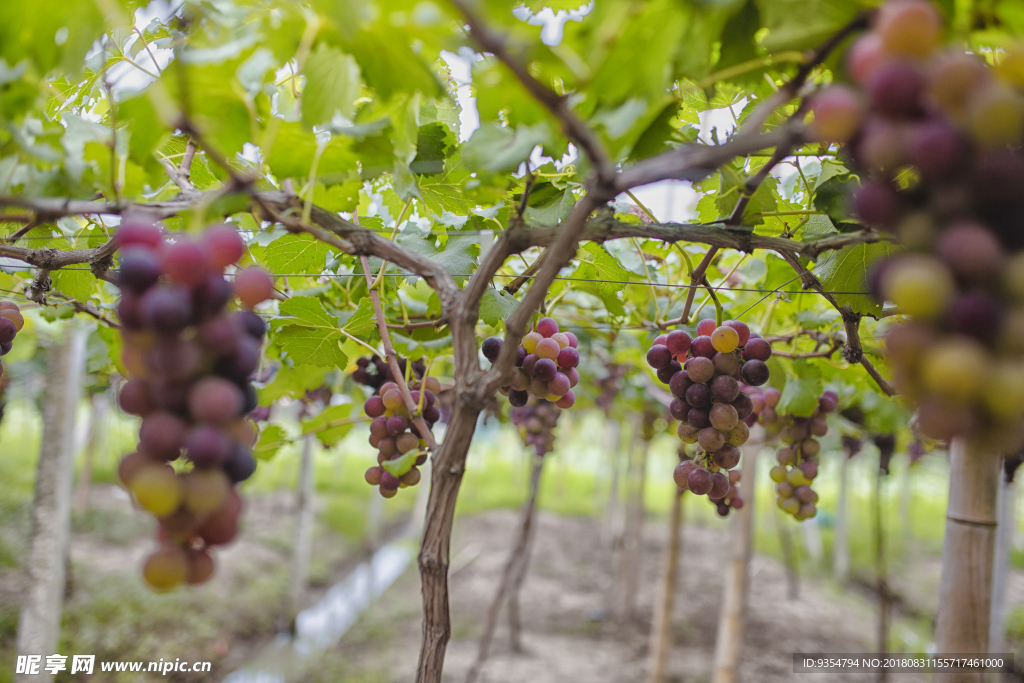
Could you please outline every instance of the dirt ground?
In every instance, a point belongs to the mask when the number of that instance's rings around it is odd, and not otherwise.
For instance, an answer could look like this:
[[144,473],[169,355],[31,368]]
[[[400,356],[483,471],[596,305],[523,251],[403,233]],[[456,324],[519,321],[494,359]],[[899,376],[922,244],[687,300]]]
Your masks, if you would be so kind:
[[[574,681],[597,683],[644,680],[650,627],[665,534],[663,525],[647,524],[642,551],[642,574],[635,621],[618,624],[607,609],[614,582],[610,554],[598,544],[599,525],[595,520],[563,518],[541,513],[531,567],[522,592],[525,655],[511,652],[503,613],[490,658],[480,680],[487,683],[540,683]],[[744,682],[793,681],[792,656],[794,652],[873,652],[876,614],[870,602],[854,593],[841,593],[824,584],[803,580],[798,600],[788,599],[785,568],[772,559],[756,555],[751,564],[750,599],[741,675]],[[453,638],[447,652],[445,681],[462,681],[476,654],[478,636],[516,530],[517,512],[499,511],[456,521],[451,580]],[[675,606],[668,681],[692,683],[710,681],[725,566],[728,556],[727,535],[719,529],[684,527],[679,594]],[[408,571],[328,657],[342,660],[345,671],[377,672],[367,680],[410,681],[419,644],[418,580],[414,571]],[[813,681],[864,681],[875,678],[867,674],[817,674]],[[924,676],[903,674],[889,677],[892,682],[926,681]],[[390,625],[386,638],[379,638],[383,626]],[[323,680],[315,672],[309,680]]]

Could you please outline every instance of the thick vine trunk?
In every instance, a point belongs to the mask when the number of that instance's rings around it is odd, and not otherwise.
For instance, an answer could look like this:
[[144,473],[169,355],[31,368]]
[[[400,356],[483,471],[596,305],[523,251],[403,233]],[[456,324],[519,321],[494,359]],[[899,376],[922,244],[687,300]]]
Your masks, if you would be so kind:
[[1017,482],[1006,480],[1005,476],[1000,476],[998,508],[998,522],[994,561],[989,652],[997,653],[1003,650],[1006,627],[1007,611],[1006,595],[1012,552],[1014,530],[1017,523],[1016,509],[1017,505]]
[[109,407],[107,393],[97,393],[92,398],[92,404],[91,419],[86,444],[84,449],[82,466],[76,486],[74,496],[74,508],[76,512],[84,512],[88,507],[94,461],[96,452],[100,450],[105,437],[104,431]]
[[[988,652],[991,605],[992,572],[997,526],[997,498],[1001,466],[1000,458],[957,439],[950,446],[950,489],[943,551],[936,635],[937,655]],[[946,683],[982,683],[983,675],[979,673],[936,674],[936,680]]]
[[[75,413],[81,389],[81,369],[84,363],[86,332],[69,326],[62,341],[51,345],[47,351],[47,373],[43,409],[43,427],[33,501],[31,542],[26,563],[28,580],[18,626],[17,651],[19,655],[49,655],[57,651],[66,573],[73,475],[73,440]],[[21,683],[52,680],[52,675],[42,670],[38,675],[16,674],[15,680]]]
[[289,594],[289,617],[292,619],[298,614],[308,585],[315,519],[315,476],[313,450],[315,435],[305,435],[303,440],[296,494],[297,523],[295,544],[293,548],[291,575],[292,581]]
[[464,471],[466,459],[480,410],[472,404],[455,399],[444,441],[433,457],[423,539],[418,561],[421,576],[424,620],[421,648],[416,679],[417,683],[441,683],[444,658],[451,631],[448,595],[447,576],[450,558],[450,540],[456,502]]
[[752,551],[753,530],[755,503],[757,458],[760,450],[760,444],[744,450],[742,470],[741,495],[745,505],[739,510],[734,512],[731,543],[731,556],[725,580],[724,596],[716,639],[713,683],[734,683],[739,680],[739,667],[742,648],[749,584],[749,568]]
[[648,439],[640,438],[640,447],[631,451],[627,484],[626,517],[619,558],[618,585],[618,598],[615,610],[620,627],[625,627],[635,619],[636,601],[639,588],[642,555],[646,466],[650,443]]
[[489,608],[485,625],[478,647],[477,657],[466,676],[465,683],[475,683],[487,659],[490,647],[497,624],[502,605],[508,600],[511,611],[516,580],[524,574],[534,518],[536,498],[545,457],[534,457],[528,496],[521,513],[518,537],[504,568],[498,588]]
[[850,459],[845,453],[841,456],[837,510],[834,531],[833,560],[833,570],[837,580],[844,582],[848,580],[850,567],[850,555],[848,537],[848,498]]

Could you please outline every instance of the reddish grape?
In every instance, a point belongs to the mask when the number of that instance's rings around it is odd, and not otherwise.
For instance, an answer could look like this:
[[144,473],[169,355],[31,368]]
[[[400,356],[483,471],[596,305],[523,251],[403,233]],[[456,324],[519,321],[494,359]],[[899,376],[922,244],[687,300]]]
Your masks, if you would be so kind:
[[250,308],[272,297],[274,292],[273,278],[263,269],[259,267],[249,267],[238,272],[235,277],[233,285],[235,291],[242,304]]
[[245,244],[236,229],[227,224],[220,224],[209,227],[204,233],[202,240],[202,247],[205,251],[210,264],[215,268],[222,269],[239,261],[245,252]]
[[202,246],[187,239],[180,239],[176,242],[165,246],[161,253],[162,266],[164,271],[175,284],[190,286],[197,286],[203,282],[207,274],[209,267],[207,252]]
[[559,331],[559,325],[555,320],[549,317],[545,317],[540,319],[537,324],[536,331],[544,337],[550,337]]

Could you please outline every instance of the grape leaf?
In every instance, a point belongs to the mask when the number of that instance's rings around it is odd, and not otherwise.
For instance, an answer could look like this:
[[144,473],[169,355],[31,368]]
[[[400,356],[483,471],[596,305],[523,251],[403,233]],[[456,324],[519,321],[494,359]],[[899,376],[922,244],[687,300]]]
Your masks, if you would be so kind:
[[318,439],[327,447],[331,447],[338,443],[355,426],[353,422],[348,422],[344,424],[337,424],[338,422],[349,419],[355,406],[352,402],[329,407],[311,419],[302,421],[302,434],[315,433]]
[[344,339],[339,329],[337,320],[325,311],[320,301],[312,296],[288,299],[280,305],[280,311],[292,318],[278,318],[271,323],[279,328],[275,337],[283,349],[295,363],[306,363],[321,367],[345,367],[348,362],[338,343]]
[[479,310],[480,318],[486,325],[495,326],[513,313],[519,306],[518,300],[512,295],[500,290],[487,288],[481,298]]
[[414,465],[420,453],[416,448],[399,457],[384,461],[381,466],[394,476],[399,478],[410,471]]
[[267,461],[273,458],[281,447],[288,443],[287,435],[284,429],[277,425],[269,425],[261,430],[259,438],[253,450],[254,456],[259,460]]
[[337,111],[349,119],[353,116],[355,109],[354,103],[359,95],[360,87],[360,68],[353,57],[321,42],[307,60],[304,70],[306,82],[302,95],[302,123],[308,129],[331,120]]
[[374,330],[377,326],[375,313],[370,296],[365,296],[360,301],[357,310],[348,318],[343,327],[344,331],[354,336],[360,337]]
[[273,273],[280,274],[319,274],[325,269],[326,259],[329,248],[325,243],[305,234],[286,234],[268,244],[262,264]]
[[472,168],[480,168],[496,172],[514,171],[529,157],[534,147],[545,144],[550,139],[550,132],[546,122],[530,126],[521,125],[514,129],[494,123],[487,123],[477,129],[463,147],[462,157],[466,164]]
[[793,360],[792,367],[795,374],[788,377],[779,403],[776,409],[777,413],[793,415],[800,417],[808,417],[814,412],[818,405],[818,400],[823,391],[823,384],[820,371],[816,366],[802,359]]
[[259,405],[268,406],[284,396],[299,397],[309,390],[321,386],[328,370],[310,365],[298,365],[292,366],[282,365],[278,370],[270,383],[257,391]]
[[[442,249],[438,250],[430,239],[424,238],[418,229],[414,227],[408,227],[400,233],[396,240],[398,244],[432,260],[453,275],[464,275],[472,272],[475,261],[475,252],[479,248],[475,237],[466,235],[460,236],[453,234],[447,241]],[[457,282],[465,281],[465,277],[455,277]],[[409,276],[408,281],[412,282],[417,278]]]

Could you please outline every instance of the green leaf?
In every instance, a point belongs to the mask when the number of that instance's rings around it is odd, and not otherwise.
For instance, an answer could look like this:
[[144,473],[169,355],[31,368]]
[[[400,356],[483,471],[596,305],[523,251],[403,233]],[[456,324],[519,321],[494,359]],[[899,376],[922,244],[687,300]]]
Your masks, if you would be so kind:
[[879,316],[882,311],[882,306],[869,292],[868,275],[873,264],[880,259],[886,258],[895,252],[895,248],[889,241],[873,244],[865,244],[846,247],[840,250],[828,251],[819,256],[813,270],[814,275],[818,277],[826,291],[834,292],[839,306],[849,305],[854,312],[864,315]]
[[347,118],[351,118],[355,111],[355,100],[359,97],[360,85],[360,68],[353,57],[321,42],[308,58],[304,70],[306,81],[302,96],[302,123],[308,129],[331,120],[337,111]]
[[354,336],[361,337],[373,331],[376,327],[376,317],[372,302],[369,296],[365,296],[360,301],[357,309],[346,322],[342,329],[346,332]]
[[286,234],[267,245],[263,261],[263,265],[273,273],[288,274],[319,274],[325,269],[328,247],[325,243],[315,239],[311,235]]
[[52,272],[51,277],[54,289],[71,298],[84,303],[88,301],[94,290],[97,280],[88,272],[82,271],[59,270]]
[[302,434],[315,433],[318,439],[327,447],[332,447],[348,434],[355,425],[352,421],[344,424],[335,424],[351,417],[356,404],[348,403],[329,407],[311,419],[302,421]]
[[759,0],[762,18],[769,32],[762,42],[762,46],[771,52],[795,49],[807,49],[816,46],[851,20],[861,8],[861,3],[856,0]]
[[281,447],[289,442],[285,430],[279,426],[275,425],[269,425],[260,432],[259,438],[253,450],[254,456],[259,460],[267,461],[273,458]]
[[519,302],[514,296],[502,290],[488,288],[484,292],[480,302],[479,311],[480,318],[485,324],[493,327],[506,319],[518,308]]
[[[298,178],[307,177],[310,173],[318,145],[317,138],[314,134],[303,129],[299,122],[281,122],[267,160],[268,164],[275,176],[282,179],[287,177]],[[336,134],[325,146],[318,163],[317,178],[326,184],[348,181],[349,172],[357,170],[357,160],[351,149],[351,139]]]
[[273,320],[271,324],[279,327],[275,338],[294,363],[306,363],[320,367],[344,368],[349,362],[338,344],[345,338],[339,330],[338,321],[325,310],[319,299],[311,297],[290,298],[281,304],[280,309],[282,314],[293,317]]
[[613,281],[596,283],[598,290],[606,294],[613,294],[622,290],[621,282],[630,280],[632,274],[627,270],[601,245],[591,242],[587,242],[580,247],[577,254],[580,264],[572,277],[598,280]]
[[395,459],[387,460],[382,463],[383,468],[394,476],[399,478],[410,471],[415,464],[416,460],[420,454],[419,449],[415,449]]
[[496,172],[514,171],[529,157],[535,146],[544,144],[549,141],[550,133],[548,126],[544,123],[528,126],[521,125],[514,129],[494,123],[487,123],[478,128],[464,145],[462,153],[464,162],[471,168],[480,168]]
[[[476,253],[479,248],[475,237],[455,234],[451,235],[441,250],[435,247],[432,239],[423,237],[418,228],[408,227],[400,233],[396,240],[399,245],[432,260],[453,275],[464,275],[472,272],[475,262]],[[465,281],[466,277],[456,277],[457,282]]]
[[290,396],[296,398],[303,396],[305,392],[323,385],[327,370],[316,366],[299,364],[294,366],[283,365],[279,368],[271,382],[266,386],[257,391],[259,405],[268,406],[284,396]]
[[792,362],[794,374],[788,377],[779,403],[776,409],[777,413],[792,415],[800,417],[808,417],[812,415],[818,406],[818,401],[823,391],[823,383],[820,370],[814,365],[803,359],[797,359]]

